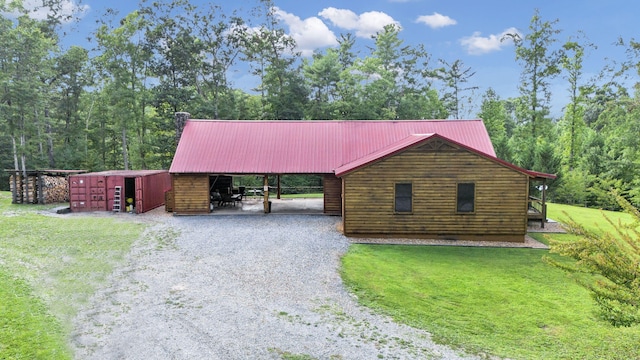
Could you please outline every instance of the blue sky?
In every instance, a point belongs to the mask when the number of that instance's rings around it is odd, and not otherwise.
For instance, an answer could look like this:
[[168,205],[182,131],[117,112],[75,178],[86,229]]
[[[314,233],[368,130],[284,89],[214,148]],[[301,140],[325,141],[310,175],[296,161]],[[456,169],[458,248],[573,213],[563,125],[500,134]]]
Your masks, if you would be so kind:
[[[563,31],[557,37],[561,44],[581,31],[598,47],[589,53],[585,63],[585,76],[594,76],[603,68],[609,57],[619,61],[624,60],[624,51],[612,45],[620,36],[627,41],[634,38],[640,40],[637,23],[640,12],[640,2],[633,0],[540,0],[536,1],[478,0],[453,1],[439,0],[274,0],[283,28],[296,39],[303,54],[335,45],[335,38],[342,33],[350,32],[358,36],[360,44],[371,45],[370,36],[386,24],[392,22],[399,24],[402,29],[400,36],[408,45],[423,44],[432,57],[433,66],[437,65],[437,59],[443,59],[450,63],[459,59],[476,73],[469,84],[480,87],[479,94],[492,86],[502,98],[517,96],[520,68],[516,61],[512,44],[498,41],[503,33],[517,31],[526,34],[536,8],[544,20],[558,20],[556,28]],[[108,7],[120,10],[122,16],[138,7],[136,0],[84,0],[81,4],[84,10],[82,23],[71,31],[75,33],[67,42],[79,41],[96,27],[95,22]],[[237,8],[247,10],[256,4],[255,0],[215,1],[228,13]],[[553,90],[557,105],[553,113],[559,113],[562,101],[567,96],[562,80],[554,82]],[[244,74],[236,74],[234,81],[239,88],[251,81]],[[203,0],[190,0],[194,4],[199,5],[211,3]],[[74,8],[74,0],[64,0],[69,2],[68,9]]]

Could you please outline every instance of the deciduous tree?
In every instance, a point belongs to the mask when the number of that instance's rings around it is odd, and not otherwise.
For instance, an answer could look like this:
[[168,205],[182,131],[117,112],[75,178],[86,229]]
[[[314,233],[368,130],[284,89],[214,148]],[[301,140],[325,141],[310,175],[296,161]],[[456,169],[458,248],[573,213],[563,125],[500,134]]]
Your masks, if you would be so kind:
[[471,104],[472,98],[464,95],[464,92],[477,89],[477,86],[468,86],[466,85],[475,74],[470,67],[465,68],[461,60],[456,60],[451,63],[441,59],[440,62],[442,66],[434,71],[435,76],[443,83],[445,88],[442,100],[449,112],[449,116],[455,119],[460,119],[464,109],[465,104]]
[[243,59],[251,64],[253,74],[260,79],[260,84],[256,90],[261,94],[263,105],[261,119],[300,119],[304,117],[303,109],[308,95],[301,73],[301,67],[295,65],[296,56],[300,56],[295,49],[295,40],[286,34],[279,23],[276,12],[277,10],[271,0],[260,0],[260,5],[254,11],[254,15],[263,22],[258,27],[250,28],[245,26],[245,31],[241,35],[240,42],[243,48]]
[[0,27],[4,30],[0,34],[0,41],[3,45],[0,51],[0,67],[2,71],[0,78],[0,102],[3,110],[0,116],[0,125],[5,133],[11,138],[14,163],[14,168],[26,172],[29,163],[33,168],[47,163],[43,144],[46,140],[46,113],[49,87],[46,80],[50,78],[50,73],[52,61],[50,55],[56,49],[55,42],[51,37],[46,24],[22,14],[15,22],[4,18],[0,22]]
[[550,124],[549,114],[550,110],[550,80],[560,73],[559,61],[561,52],[552,48],[553,44],[558,40],[554,37],[561,32],[554,27],[558,21],[543,21],[537,9],[530,22],[529,32],[523,37],[518,34],[510,34],[506,36],[514,41],[516,60],[522,65],[521,80],[519,87],[522,104],[518,112],[521,123],[529,127],[529,134],[533,138],[543,135],[549,130]]
[[482,119],[491,139],[498,158],[510,160],[511,154],[508,144],[507,127],[507,123],[511,121],[503,102],[493,89],[489,88],[483,96],[483,99],[478,117]]
[[314,54],[311,61],[305,61],[303,67],[304,74],[308,85],[310,89],[310,99],[306,116],[311,119],[332,119],[334,109],[333,105],[337,95],[338,83],[340,81],[341,65],[339,61],[339,55],[337,51],[333,49],[328,49],[325,54],[318,53]]
[[568,41],[563,46],[563,55],[561,59],[561,65],[568,83],[568,91],[570,95],[570,101],[565,110],[564,116],[560,123],[561,137],[559,144],[566,144],[563,151],[569,171],[574,169],[576,162],[576,152],[580,147],[580,142],[583,137],[582,134],[586,126],[584,120],[584,113],[585,91],[593,87],[587,84],[583,85],[583,65],[585,53],[585,47],[593,47],[589,44],[585,45],[576,41]]
[[86,143],[85,130],[85,123],[81,118],[81,100],[86,88],[92,84],[92,80],[88,70],[88,50],[74,45],[64,53],[55,58],[52,83],[52,104],[51,108],[52,116],[56,122],[56,141],[61,157],[61,161],[65,166],[77,169],[85,166],[84,159]]
[[143,38],[144,20],[138,11],[134,11],[121,20],[118,27],[111,27],[105,23],[96,31],[96,37],[101,53],[96,60],[102,76],[101,90],[109,94],[111,109],[110,117],[116,120],[121,134],[122,166],[126,169],[130,169],[129,138],[129,130],[137,136],[137,147],[139,159],[142,168],[147,168],[145,159],[148,148],[146,141],[147,129],[145,110],[147,103],[146,85],[150,54]]

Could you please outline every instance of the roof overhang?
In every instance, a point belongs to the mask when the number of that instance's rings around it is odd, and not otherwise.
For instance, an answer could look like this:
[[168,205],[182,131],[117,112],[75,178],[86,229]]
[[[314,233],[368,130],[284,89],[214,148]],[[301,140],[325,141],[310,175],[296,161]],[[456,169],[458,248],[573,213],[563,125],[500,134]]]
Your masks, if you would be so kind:
[[335,169],[335,176],[341,177],[389,157],[437,138],[477,155],[535,179],[555,179],[557,175],[543,173],[525,169],[489,154],[484,153],[461,143],[438,134],[414,134],[396,143],[349,163]]

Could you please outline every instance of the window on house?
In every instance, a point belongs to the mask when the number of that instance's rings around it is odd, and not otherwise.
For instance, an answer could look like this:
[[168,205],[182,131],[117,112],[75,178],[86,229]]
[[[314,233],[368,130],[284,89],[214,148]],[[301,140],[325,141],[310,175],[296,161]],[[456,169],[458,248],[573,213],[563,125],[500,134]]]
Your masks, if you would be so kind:
[[473,213],[475,210],[475,183],[458,183],[457,188],[457,213]]
[[395,213],[408,213],[412,212],[412,183],[395,183]]

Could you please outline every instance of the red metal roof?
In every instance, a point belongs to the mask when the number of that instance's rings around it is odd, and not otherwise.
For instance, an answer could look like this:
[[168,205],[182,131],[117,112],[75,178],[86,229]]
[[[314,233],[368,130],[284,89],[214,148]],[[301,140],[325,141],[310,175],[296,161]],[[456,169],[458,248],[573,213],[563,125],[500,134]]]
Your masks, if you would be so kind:
[[146,176],[161,173],[166,173],[168,170],[106,170],[106,171],[86,173],[75,175],[76,176],[90,177],[93,176],[112,176],[135,177]]
[[482,120],[461,120],[341,121],[241,121],[219,120],[188,120],[185,126],[170,169],[171,173],[264,174],[323,174],[334,173],[335,169],[378,152],[385,148],[399,144],[412,135],[437,134],[482,153],[495,158],[495,152]]
[[396,143],[386,147],[378,151],[335,169],[335,175],[340,177],[360,168],[387,157],[422,143],[429,139],[435,138],[439,138],[445,141],[450,142],[458,146],[485,158],[524,174],[533,178],[538,178],[555,179],[556,175],[543,173],[524,169],[491,155],[479,151],[456,141],[447,138],[438,134],[425,134],[421,135],[412,135]]

